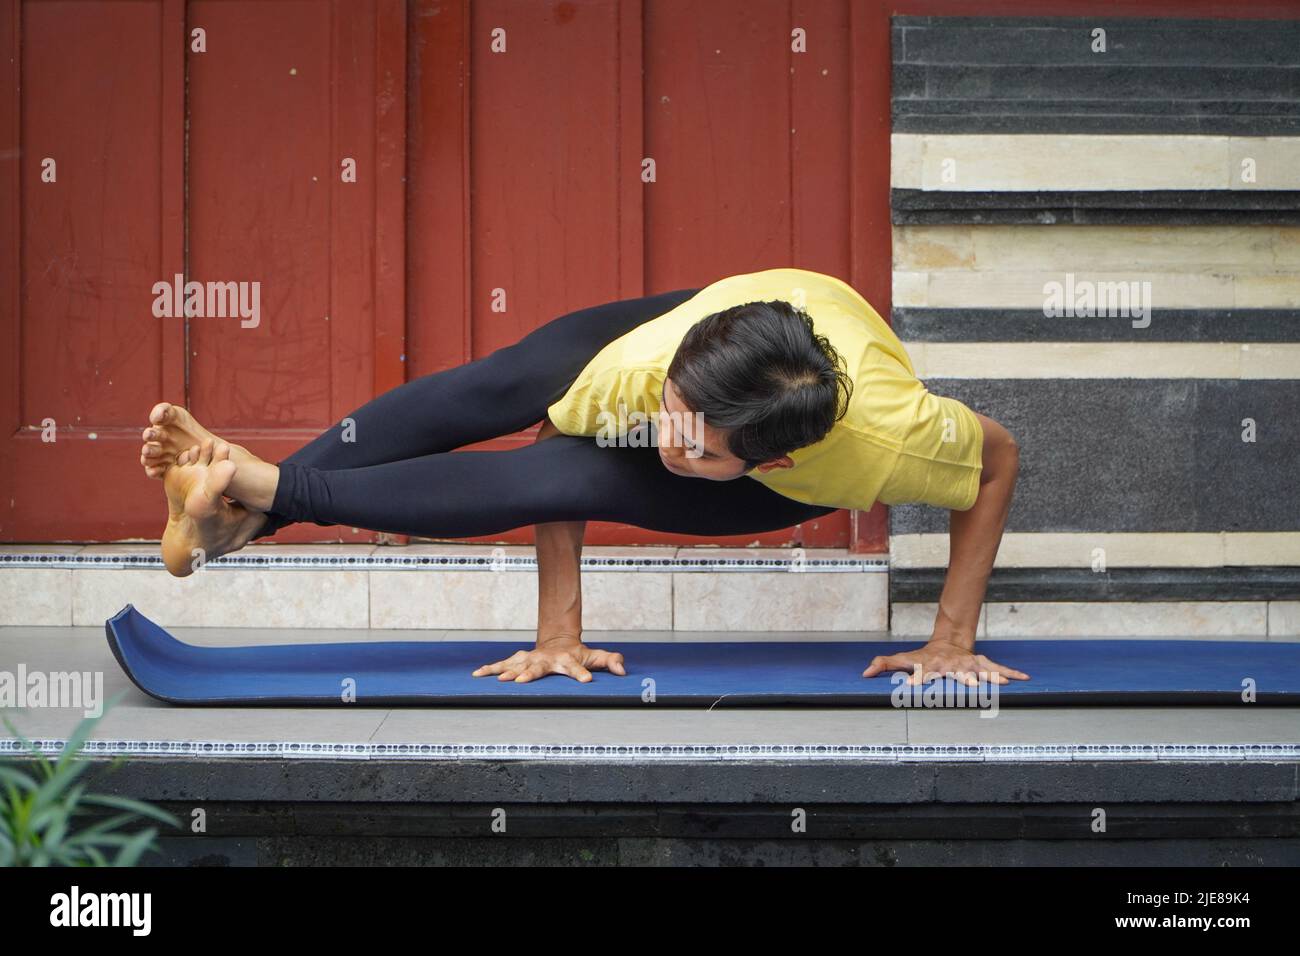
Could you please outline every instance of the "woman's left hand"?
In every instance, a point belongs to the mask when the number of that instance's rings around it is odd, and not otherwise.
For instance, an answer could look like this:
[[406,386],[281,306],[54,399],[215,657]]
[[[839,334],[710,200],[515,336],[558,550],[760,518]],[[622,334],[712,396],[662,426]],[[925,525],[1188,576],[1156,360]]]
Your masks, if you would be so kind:
[[1028,680],[1030,675],[996,663],[966,647],[938,640],[933,640],[920,648],[895,654],[877,656],[863,673],[863,677],[873,677],[887,671],[909,671],[908,684],[915,685],[949,675],[966,686],[977,687],[983,681],[1001,685],[1008,683],[1009,679]]

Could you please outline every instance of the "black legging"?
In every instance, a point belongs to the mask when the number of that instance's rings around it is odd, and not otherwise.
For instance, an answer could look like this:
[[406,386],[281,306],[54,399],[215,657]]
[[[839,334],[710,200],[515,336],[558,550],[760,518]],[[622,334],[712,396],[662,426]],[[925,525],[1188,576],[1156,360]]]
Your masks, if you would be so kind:
[[515,343],[468,364],[415,379],[372,400],[279,464],[280,480],[262,537],[291,522],[309,522],[428,537],[475,537],[545,522],[587,520],[622,522],[661,532],[712,535],[754,533],[779,529],[834,512],[833,508],[807,505],[781,495],[746,476],[725,482],[674,475],[664,467],[655,448],[600,446],[594,437],[559,435],[509,451],[454,451],[465,445],[518,432],[546,418],[548,406],[559,398],[601,348],[627,331],[674,308],[700,290],[686,289],[584,309],[556,318]]

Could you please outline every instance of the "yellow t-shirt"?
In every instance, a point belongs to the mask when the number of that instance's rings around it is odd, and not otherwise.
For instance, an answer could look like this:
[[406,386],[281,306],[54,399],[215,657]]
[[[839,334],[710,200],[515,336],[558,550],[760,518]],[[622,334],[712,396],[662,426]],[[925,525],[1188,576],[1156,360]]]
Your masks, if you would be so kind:
[[602,348],[548,412],[551,421],[564,434],[594,436],[613,421],[638,421],[634,414],[656,416],[666,372],[686,331],[703,317],[730,307],[754,301],[783,300],[809,313],[817,333],[825,335],[843,357],[854,384],[847,412],[822,441],[790,453],[794,467],[746,474],[783,495],[808,504],[866,510],[877,501],[887,504],[918,502],[956,510],[970,509],[977,497],[982,460],[982,428],[970,409],[958,401],[931,394],[916,377],[905,349],[886,323],[856,291],[839,279],[807,270],[780,268],[729,277],[713,283],[674,309],[635,328]]

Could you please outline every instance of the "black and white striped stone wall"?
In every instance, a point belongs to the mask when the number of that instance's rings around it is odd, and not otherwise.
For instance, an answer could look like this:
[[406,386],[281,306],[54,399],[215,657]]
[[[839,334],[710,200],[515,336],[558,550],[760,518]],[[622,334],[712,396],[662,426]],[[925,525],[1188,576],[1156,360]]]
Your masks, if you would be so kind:
[[[894,232],[892,320],[931,391],[955,397],[1008,425],[1022,446],[1022,477],[989,595],[989,632],[1010,636],[1038,613],[1047,632],[1066,633],[1095,621],[1102,631],[1152,617],[1153,603],[1180,606],[1165,628],[1175,633],[1187,613],[1219,614],[1241,605],[1231,625],[1254,637],[1300,633],[1300,21],[1257,21],[898,17],[893,20],[893,119],[891,193]],[[937,600],[947,556],[945,512],[908,505],[890,510],[895,618],[924,622],[926,605]]]

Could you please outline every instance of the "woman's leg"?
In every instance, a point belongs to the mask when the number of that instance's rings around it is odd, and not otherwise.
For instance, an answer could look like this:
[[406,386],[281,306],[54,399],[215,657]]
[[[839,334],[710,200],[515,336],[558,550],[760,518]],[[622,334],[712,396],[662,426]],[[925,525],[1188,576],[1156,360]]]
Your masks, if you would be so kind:
[[431,537],[473,537],[545,522],[585,520],[617,521],[657,531],[705,535],[752,533],[779,529],[834,512],[834,508],[803,504],[779,494],[747,476],[722,482],[674,475],[663,466],[655,448],[601,447],[594,438],[560,435],[506,452],[455,451],[355,469],[323,470],[288,462],[282,465],[272,510],[292,520],[347,525],[371,530]]
[[613,302],[569,313],[546,323],[517,342],[467,364],[417,378],[371,400],[286,459],[297,464],[329,469],[361,467],[448,451],[480,441],[511,434],[538,422],[600,349],[628,331],[675,308],[700,290],[686,289],[646,297]]
[[[325,471],[359,469],[447,452],[476,442],[511,434],[538,422],[600,349],[629,330],[673,309],[700,290],[683,289],[652,296],[613,302],[573,312],[552,320],[515,343],[464,365],[418,378],[373,399],[280,463]],[[267,536],[296,519],[272,509],[258,537]]]

